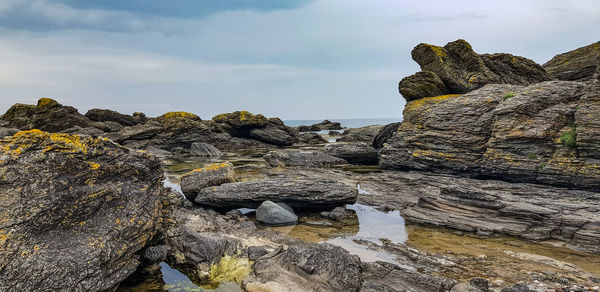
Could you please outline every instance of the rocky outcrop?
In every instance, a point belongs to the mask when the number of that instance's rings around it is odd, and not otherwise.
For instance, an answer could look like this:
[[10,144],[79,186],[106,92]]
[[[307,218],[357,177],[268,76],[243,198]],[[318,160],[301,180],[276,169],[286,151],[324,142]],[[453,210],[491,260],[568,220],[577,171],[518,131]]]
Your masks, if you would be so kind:
[[133,116],[120,113],[112,110],[106,109],[91,109],[84,115],[88,118],[93,121],[100,122],[115,122],[120,124],[124,126],[132,126],[143,122],[139,116]]
[[223,184],[219,186],[201,189],[197,194],[195,199],[195,203],[209,207],[221,209],[250,208],[257,208],[263,201],[268,200],[285,203],[295,209],[331,209],[333,207],[355,202],[358,193],[356,188],[326,178],[306,179],[282,176],[280,177],[270,177],[265,179],[259,180]]
[[232,113],[226,113],[215,116],[212,120],[215,122],[220,130],[228,133],[234,137],[250,138],[270,144],[281,146],[291,146],[296,140],[297,133],[291,128],[285,126],[281,120],[277,118],[268,119],[262,115],[255,115],[245,111],[239,111]]
[[364,142],[370,144],[372,143],[379,132],[384,126],[378,125],[371,125],[367,126],[358,128],[352,128],[344,131],[340,137],[335,141],[340,142]]
[[212,145],[207,143],[195,142],[190,146],[190,151],[192,156],[200,157],[204,157],[217,158],[222,156],[223,154],[221,151]]
[[198,192],[202,189],[207,187],[214,186],[226,183],[236,182],[237,178],[234,171],[233,165],[229,163],[218,163],[216,164],[211,164],[202,168],[193,170],[181,176],[181,188],[183,193],[189,200],[194,201]]
[[404,78],[399,85],[399,92],[409,101],[424,97],[465,93],[479,88],[487,84],[506,84],[525,85],[550,80],[551,78],[542,67],[529,59],[504,53],[490,54],[478,54],[474,52],[470,44],[464,40],[460,39],[447,44],[443,47],[422,43],[416,46],[412,52],[412,57],[420,66],[423,72]]
[[[159,161],[145,153],[124,148],[104,139],[44,132],[31,129],[0,140],[0,229],[0,289],[11,291],[38,291],[57,290],[110,291],[137,269],[143,249],[153,243],[159,236],[170,216],[172,197],[162,184],[163,175]],[[50,111],[62,112],[60,105],[50,105]]]
[[297,138],[298,138],[298,143],[300,144],[313,145],[324,144],[328,143],[328,141],[320,135],[316,133],[300,133]]
[[559,80],[588,82],[593,80],[595,74],[600,74],[600,41],[586,46],[582,47],[572,51],[557,55],[542,66],[548,73],[552,77]]
[[373,141],[372,146],[376,149],[381,149],[390,137],[391,137],[397,132],[399,127],[400,127],[401,122],[396,122],[398,123],[393,123],[386,125],[378,132]]
[[345,160],[353,164],[357,164],[374,165],[378,164],[378,151],[369,145],[365,143],[357,143],[347,144],[336,143],[324,146],[324,152],[328,154]]
[[327,154],[321,152],[313,151],[291,150],[277,150],[266,154],[262,157],[272,166],[277,167],[282,167],[286,166],[293,167],[329,167],[337,165],[346,164],[347,162],[343,159]]
[[53,132],[59,132],[77,126],[84,128],[92,125],[92,121],[81,114],[75,108],[68,106],[64,106],[52,99],[48,98],[41,98],[36,105],[14,104],[0,119],[8,122],[8,126],[24,130],[39,129],[44,131]]
[[596,104],[600,97],[597,83],[587,85],[578,82],[550,81],[525,87],[514,85],[490,85],[463,95],[451,95],[420,99],[408,103],[404,111],[404,119],[396,135],[390,139],[380,153],[380,163],[383,168],[394,169],[413,169],[452,173],[481,178],[497,178],[510,181],[533,182],[577,188],[600,189],[600,164],[596,161],[600,154],[598,147],[600,126],[593,117],[598,110]]
[[275,203],[271,201],[264,201],[256,210],[256,217],[257,221],[267,225],[274,226],[278,226],[293,225],[297,224],[298,220],[298,216],[294,212],[292,208],[288,206],[284,203]]
[[341,130],[342,128],[340,123],[338,122],[332,122],[328,120],[327,120],[322,121],[322,122],[314,124],[310,126],[302,125],[297,127],[298,132],[314,132],[324,130]]

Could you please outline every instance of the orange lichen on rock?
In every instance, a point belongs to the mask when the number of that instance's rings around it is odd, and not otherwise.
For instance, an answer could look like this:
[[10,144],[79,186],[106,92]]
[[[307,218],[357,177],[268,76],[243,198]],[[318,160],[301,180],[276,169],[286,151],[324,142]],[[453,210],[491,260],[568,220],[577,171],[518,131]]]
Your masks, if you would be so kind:
[[437,96],[431,97],[427,97],[408,102],[405,108],[405,111],[410,111],[422,106],[426,104],[435,103],[441,102],[441,101],[453,98],[459,97],[462,95],[460,94],[448,94],[446,95]]
[[77,135],[64,134],[43,132],[43,131],[36,129],[26,131],[21,131],[10,137],[0,140],[0,150],[3,155],[19,156],[24,150],[27,150],[33,147],[43,147],[42,152],[56,151],[70,153],[80,153],[87,154],[91,145],[97,142],[97,140],[90,138],[83,138]]

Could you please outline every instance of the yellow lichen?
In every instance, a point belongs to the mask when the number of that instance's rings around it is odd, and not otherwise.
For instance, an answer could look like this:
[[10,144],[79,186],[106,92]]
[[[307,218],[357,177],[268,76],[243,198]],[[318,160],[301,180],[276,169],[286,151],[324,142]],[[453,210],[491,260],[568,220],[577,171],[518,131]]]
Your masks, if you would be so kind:
[[100,164],[92,162],[88,162],[89,166],[90,164],[90,169],[95,170],[99,169],[100,168]]
[[184,176],[190,175],[196,172],[211,171],[215,171],[228,166],[232,166],[228,163],[214,163],[216,164],[211,164],[206,166],[202,168],[195,169],[183,175]]
[[37,107],[44,107],[53,103],[56,103],[56,101],[50,98],[41,98],[38,100]]
[[432,97],[427,97],[408,102],[405,108],[405,111],[408,111],[413,110],[426,104],[435,103],[437,103],[444,100],[452,98],[460,97],[462,95],[460,94],[447,94],[449,95],[444,95]]
[[169,119],[176,118],[185,118],[200,119],[198,116],[192,113],[181,111],[174,111],[172,112],[168,112],[159,117],[162,118]]
[[46,152],[53,151],[71,153],[82,153],[87,154],[90,145],[96,141],[92,139],[86,141],[81,137],[76,135],[52,133],[44,132],[35,128],[33,130],[23,131],[16,133],[12,137],[3,139],[0,142],[0,151],[5,155],[19,156],[23,151],[35,146],[40,146],[45,147],[41,152]]
[[244,278],[248,276],[251,271],[251,267],[253,262],[245,258],[239,258],[240,253],[231,256],[227,254],[220,259],[219,263],[211,265],[209,273],[210,285],[213,287],[217,287],[220,283],[229,282],[235,282],[239,284]]
[[442,47],[429,44],[424,44],[428,47],[432,49],[432,50],[436,55],[437,56],[441,58],[447,56],[447,54],[444,48]]

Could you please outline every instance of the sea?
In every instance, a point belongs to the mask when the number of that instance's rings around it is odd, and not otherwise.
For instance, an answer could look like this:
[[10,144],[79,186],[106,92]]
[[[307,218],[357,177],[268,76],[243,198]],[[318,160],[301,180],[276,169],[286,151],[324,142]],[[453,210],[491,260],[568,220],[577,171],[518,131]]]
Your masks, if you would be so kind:
[[[334,122],[339,122],[342,127],[349,128],[357,128],[372,125],[386,125],[392,123],[398,122],[402,120],[401,118],[361,118],[357,119],[328,119],[329,121]],[[284,120],[285,125],[294,127],[302,125],[310,126],[311,125],[322,122],[324,120]]]

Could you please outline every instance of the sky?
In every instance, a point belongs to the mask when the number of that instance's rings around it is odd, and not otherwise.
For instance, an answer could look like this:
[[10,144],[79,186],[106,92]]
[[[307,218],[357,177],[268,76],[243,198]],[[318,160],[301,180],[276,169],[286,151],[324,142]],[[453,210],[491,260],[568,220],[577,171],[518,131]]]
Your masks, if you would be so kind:
[[143,112],[152,117],[170,111],[189,111],[208,119],[219,113],[242,110],[288,119],[400,118],[405,103],[397,89],[398,80],[419,70],[409,52],[420,42],[442,45],[459,38],[467,39],[477,53],[506,52],[527,57],[543,64],[553,56],[600,40],[600,0],[506,0],[502,1],[392,0],[106,0],[0,0],[0,113],[15,103],[33,104],[41,97],[51,97],[66,105],[74,106],[84,113],[91,108],[110,108],[124,113]]

